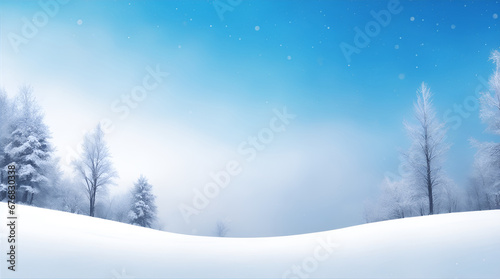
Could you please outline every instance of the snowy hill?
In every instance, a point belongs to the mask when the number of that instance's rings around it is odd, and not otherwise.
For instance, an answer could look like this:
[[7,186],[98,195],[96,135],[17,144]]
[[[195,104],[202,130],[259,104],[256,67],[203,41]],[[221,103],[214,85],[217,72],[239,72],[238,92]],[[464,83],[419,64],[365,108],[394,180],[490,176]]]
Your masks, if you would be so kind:
[[[218,278],[256,277],[275,278],[314,278],[318,277],[337,278],[500,278],[500,210],[448,214],[402,219],[363,225],[318,233],[281,237],[257,238],[223,238],[192,236],[168,233],[90,217],[19,205],[18,210],[18,260],[16,273],[7,269],[6,254],[7,225],[0,226],[2,254],[0,264],[0,278]],[[0,218],[5,221],[6,203],[0,203]]]

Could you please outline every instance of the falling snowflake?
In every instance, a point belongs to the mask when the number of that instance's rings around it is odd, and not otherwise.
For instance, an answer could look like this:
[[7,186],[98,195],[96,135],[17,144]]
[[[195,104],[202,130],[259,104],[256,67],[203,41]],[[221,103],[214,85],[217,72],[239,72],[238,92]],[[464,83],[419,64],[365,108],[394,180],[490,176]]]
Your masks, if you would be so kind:
[[405,74],[401,73],[398,75],[398,77],[401,81],[402,80],[405,78]]
[[291,60],[293,58],[291,56],[287,56],[287,60]]
[[415,19],[416,18],[412,16],[411,18],[410,16],[410,21],[414,21]]
[[396,50],[399,49],[399,45],[397,43],[394,47]]
[[84,24],[83,23],[83,22],[80,18],[78,21],[77,19],[77,24],[80,25]]
[[498,14],[496,13],[494,13],[492,17],[494,18],[492,19],[497,19],[498,18]]
[[455,29],[456,27],[453,23],[451,26],[451,29]]
[[255,26],[255,31],[259,31],[260,30],[260,26]]

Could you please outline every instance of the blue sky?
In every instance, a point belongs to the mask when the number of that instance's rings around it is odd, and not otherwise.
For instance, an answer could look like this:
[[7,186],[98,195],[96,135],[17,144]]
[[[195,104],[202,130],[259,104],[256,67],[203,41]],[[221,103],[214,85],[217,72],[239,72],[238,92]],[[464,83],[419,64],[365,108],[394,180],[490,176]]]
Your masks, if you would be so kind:
[[[343,43],[355,45],[356,26],[362,30],[374,19],[371,13],[388,9],[389,1],[125,1],[69,1],[65,4],[52,1],[4,1],[0,3],[0,85],[13,95],[21,84],[31,84],[45,112],[64,170],[71,171],[65,164],[84,134],[104,118],[112,121],[114,130],[107,136],[121,177],[115,191],[125,191],[141,173],[149,177],[159,197],[160,216],[167,230],[208,235],[217,218],[231,220],[233,236],[281,235],[318,231],[362,223],[363,201],[375,197],[385,172],[397,172],[399,152],[409,146],[402,124],[403,120],[412,121],[412,107],[418,86],[424,81],[431,87],[439,119],[449,121],[448,141],[452,144],[445,170],[464,188],[474,152],[467,141],[472,137],[482,140],[495,139],[485,133],[473,101],[476,90],[486,91],[485,83],[493,69],[488,54],[500,46],[499,5],[497,1],[400,1],[400,11],[371,38],[368,45],[347,60],[339,46]],[[236,150],[239,144],[266,127],[274,115],[272,110],[284,108],[297,116],[283,133],[276,134],[274,139],[212,203],[189,224],[184,223],[178,209],[179,203],[191,200],[193,189],[200,188],[210,179],[208,173],[221,169],[233,158],[244,161]],[[123,106],[122,98],[143,82],[148,67],[170,73],[124,118],[111,105]],[[44,10],[40,3],[47,3],[54,12],[32,37],[17,46],[11,42],[13,34],[21,36],[25,18],[29,20]],[[214,6],[222,2],[235,5],[220,18]],[[470,109],[461,116],[456,107],[468,103]]]

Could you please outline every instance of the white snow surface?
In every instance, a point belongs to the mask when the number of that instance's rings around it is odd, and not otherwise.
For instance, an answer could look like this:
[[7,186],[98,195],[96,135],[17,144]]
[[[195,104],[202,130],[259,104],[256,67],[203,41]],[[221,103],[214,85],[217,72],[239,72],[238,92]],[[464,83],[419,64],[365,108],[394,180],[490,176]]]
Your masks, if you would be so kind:
[[257,278],[485,278],[500,278],[500,210],[456,213],[402,219],[373,223],[329,231],[292,236],[251,238],[225,238],[194,236],[171,233],[85,216],[27,206],[17,206],[17,260],[15,273],[7,269],[6,255],[8,230],[6,225],[7,204],[0,203],[1,233],[0,278]]

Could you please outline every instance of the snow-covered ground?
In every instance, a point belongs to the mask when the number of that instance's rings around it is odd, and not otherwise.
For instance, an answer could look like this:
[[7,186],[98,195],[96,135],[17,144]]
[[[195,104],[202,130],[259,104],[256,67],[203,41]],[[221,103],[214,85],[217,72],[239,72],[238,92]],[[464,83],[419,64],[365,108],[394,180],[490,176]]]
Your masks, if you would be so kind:
[[158,231],[96,218],[25,206],[18,206],[18,230],[17,271],[13,272],[7,269],[6,252],[7,245],[6,204],[0,202],[1,234],[0,278],[211,278],[263,277],[268,278],[314,278],[319,277],[338,278],[500,278],[500,210],[446,214],[403,219],[374,223],[317,233],[280,237],[252,238],[225,238],[190,236]]

